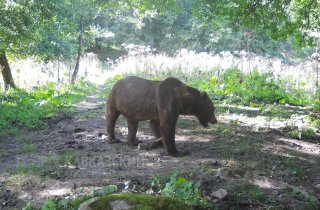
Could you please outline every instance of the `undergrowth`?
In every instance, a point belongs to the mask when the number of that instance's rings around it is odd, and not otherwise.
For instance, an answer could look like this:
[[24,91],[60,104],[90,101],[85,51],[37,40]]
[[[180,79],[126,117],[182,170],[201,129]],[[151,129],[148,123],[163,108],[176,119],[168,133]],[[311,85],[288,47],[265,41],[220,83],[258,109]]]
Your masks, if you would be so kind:
[[22,89],[12,89],[7,92],[0,92],[0,138],[6,136],[18,134],[22,130],[29,130],[46,128],[46,124],[43,120],[71,112],[72,112],[72,108],[75,102],[79,101],[84,96],[95,89],[95,85],[83,81],[78,82],[75,86],[62,84],[58,85],[54,83],[49,83],[45,86],[39,87],[35,90],[29,91]]
[[301,106],[314,104],[315,110],[319,105],[319,101],[316,97],[312,97],[309,93],[303,91],[292,87],[288,88],[288,81],[283,81],[277,80],[272,73],[261,73],[256,70],[248,74],[242,73],[238,68],[231,68],[221,73],[219,69],[214,69],[204,72],[205,71],[182,72],[178,70],[173,70],[164,72],[142,71],[137,73],[137,75],[146,78],[156,80],[161,80],[169,76],[177,77],[189,85],[202,91],[208,92],[211,97],[216,100],[231,103],[253,106],[257,106],[260,104],[274,104],[272,103],[282,104],[299,105]]
[[[41,209],[44,210],[71,209],[79,209],[80,204],[94,197],[101,197],[97,203],[91,205],[95,208],[100,209],[99,203],[103,203],[104,207],[103,209],[108,209],[104,204],[120,197],[129,201],[129,203],[135,203],[133,209],[191,209],[187,206],[198,206],[198,209],[206,209],[210,207],[212,210],[214,206],[210,206],[201,196],[200,186],[200,182],[195,183],[181,176],[176,172],[170,176],[170,180],[164,184],[160,182],[159,178],[155,177],[152,180],[149,191],[146,193],[151,195],[122,193],[118,194],[113,194],[118,192],[118,188],[114,185],[108,185],[94,191],[90,194],[71,198],[63,198],[49,199],[45,201]],[[33,202],[31,201],[22,209],[27,210],[35,209]]]

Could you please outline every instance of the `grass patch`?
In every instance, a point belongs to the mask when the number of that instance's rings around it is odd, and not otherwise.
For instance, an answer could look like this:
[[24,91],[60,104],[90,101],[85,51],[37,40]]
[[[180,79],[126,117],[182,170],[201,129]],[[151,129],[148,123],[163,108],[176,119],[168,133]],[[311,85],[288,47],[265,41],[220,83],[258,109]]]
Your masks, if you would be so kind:
[[20,153],[34,153],[35,151],[35,146],[32,144],[23,144],[19,150]]
[[246,200],[259,202],[264,203],[268,202],[269,199],[267,195],[262,189],[257,186],[250,184],[249,184],[246,182],[242,181],[241,183],[240,181],[240,185],[236,186],[230,184],[228,187],[228,192],[231,192],[231,197],[233,197],[236,201],[240,203]]
[[89,83],[81,81],[76,86],[66,85],[61,85],[59,86],[53,83],[48,83],[46,86],[40,87],[35,90],[29,91],[21,89],[16,90],[12,89],[8,92],[0,92],[0,138],[11,135],[16,135],[24,129],[30,130],[37,129],[42,129],[47,127],[47,126],[43,119],[54,117],[62,113],[71,112],[74,104],[87,94],[95,89],[95,86]]
[[303,168],[301,163],[300,163],[299,159],[295,158],[287,158],[286,160],[282,162],[283,166],[288,170],[292,173],[291,174],[297,177],[302,177],[302,176],[304,172],[304,168]]
[[250,186],[248,192],[249,190],[249,196],[254,200],[261,202],[266,202],[268,199],[267,195],[258,187],[256,186]]
[[53,178],[58,179],[64,178],[68,176],[68,170],[64,167],[67,165],[74,164],[76,159],[75,151],[70,149],[68,149],[64,151],[59,155],[52,155],[44,157],[44,161],[42,163],[29,165],[19,164],[16,173],[21,174],[19,175],[28,174],[37,175],[43,177],[49,177]]
[[305,128],[300,128],[296,126],[291,126],[293,127],[288,127],[286,130],[287,134],[291,137],[295,139],[309,139],[313,140],[317,139],[317,137],[316,133],[313,129]]

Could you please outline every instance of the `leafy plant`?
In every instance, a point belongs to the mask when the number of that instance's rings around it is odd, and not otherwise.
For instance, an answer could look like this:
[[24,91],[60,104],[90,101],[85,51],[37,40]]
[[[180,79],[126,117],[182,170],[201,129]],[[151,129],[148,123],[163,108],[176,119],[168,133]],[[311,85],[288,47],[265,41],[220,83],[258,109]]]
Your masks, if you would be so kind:
[[176,172],[170,177],[170,181],[166,183],[164,188],[160,191],[160,194],[166,196],[182,200],[189,204],[197,204],[205,201],[201,198],[200,186],[200,182],[198,182],[194,183],[193,181],[189,181],[186,179],[182,177],[180,177],[178,172]]
[[292,126],[292,127],[286,129],[288,130],[287,132],[290,137],[297,139],[301,139],[303,138],[308,139],[312,139],[312,140],[317,138],[317,136],[314,130],[307,128],[300,128],[296,126]]
[[95,197],[107,195],[117,192],[118,190],[117,186],[113,185],[108,185],[101,188],[102,189],[94,190],[93,195]]
[[57,206],[56,202],[50,199],[48,200],[44,203],[44,204],[42,208],[42,210],[57,210]]

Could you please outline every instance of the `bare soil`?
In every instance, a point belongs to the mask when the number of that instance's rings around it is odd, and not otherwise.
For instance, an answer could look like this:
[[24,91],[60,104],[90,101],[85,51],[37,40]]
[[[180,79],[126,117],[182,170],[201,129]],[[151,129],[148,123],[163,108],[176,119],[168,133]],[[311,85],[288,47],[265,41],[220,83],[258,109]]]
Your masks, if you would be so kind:
[[[120,190],[124,189],[126,181],[130,181],[129,187],[131,191],[144,192],[149,188],[151,177],[156,176],[165,180],[177,170],[184,176],[191,180],[201,180],[202,195],[220,209],[317,209],[320,202],[320,138],[297,140],[289,137],[283,133],[281,128],[272,125],[270,118],[256,110],[226,107],[223,111],[217,113],[219,123],[207,129],[201,127],[195,118],[180,116],[176,131],[176,142],[178,150],[189,151],[189,155],[177,158],[165,156],[163,148],[147,151],[139,150],[126,144],[127,129],[125,118],[120,118],[117,125],[117,136],[122,142],[117,144],[107,144],[106,139],[104,108],[105,99],[99,96],[99,91],[87,97],[84,102],[77,104],[76,110],[73,114],[47,120],[48,129],[39,131],[25,132],[21,135],[8,137],[0,141],[0,147],[2,152],[0,156],[0,209],[21,209],[29,201],[33,201],[39,208],[47,198],[65,197],[69,198],[82,194],[88,193],[97,188],[111,184],[117,185]],[[149,141],[153,139],[147,122],[140,123],[138,134],[138,138],[143,141]],[[216,200],[211,194],[220,188],[226,189],[228,195],[222,200]],[[34,151],[26,152],[21,149],[26,144],[34,144]],[[299,113],[298,109],[289,113],[288,119],[293,114]]]

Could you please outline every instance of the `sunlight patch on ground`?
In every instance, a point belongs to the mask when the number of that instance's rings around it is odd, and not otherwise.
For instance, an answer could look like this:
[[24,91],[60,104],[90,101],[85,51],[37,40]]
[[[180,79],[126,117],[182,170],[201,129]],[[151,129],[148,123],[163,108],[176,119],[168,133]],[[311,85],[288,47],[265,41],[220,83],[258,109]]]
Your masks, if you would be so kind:
[[292,139],[280,138],[277,140],[284,142],[290,146],[292,149],[292,147],[297,148],[298,151],[302,153],[313,155],[320,155],[320,145],[315,144],[299,140]]
[[[297,158],[303,161],[313,163],[316,161],[312,158],[308,158],[301,156],[297,155],[300,154],[316,156],[320,158],[319,153],[320,153],[320,149],[318,145],[309,143],[307,142],[300,142],[297,140],[281,138],[276,140],[281,144],[276,143],[272,143],[264,144],[262,149],[261,150],[261,151],[266,153],[267,154],[271,154],[278,155],[283,157],[292,158]],[[294,142],[301,143],[299,145]],[[284,142],[286,144],[284,144],[280,142]],[[303,145],[305,146],[300,146]]]
[[259,186],[260,188],[267,189],[283,189],[287,187],[286,184],[283,183],[275,180],[269,179],[271,178],[260,176],[256,176],[252,182],[255,185]]
[[44,197],[61,196],[66,195],[68,194],[71,194],[72,192],[70,188],[58,188],[54,189],[42,191],[39,194],[39,196]]

